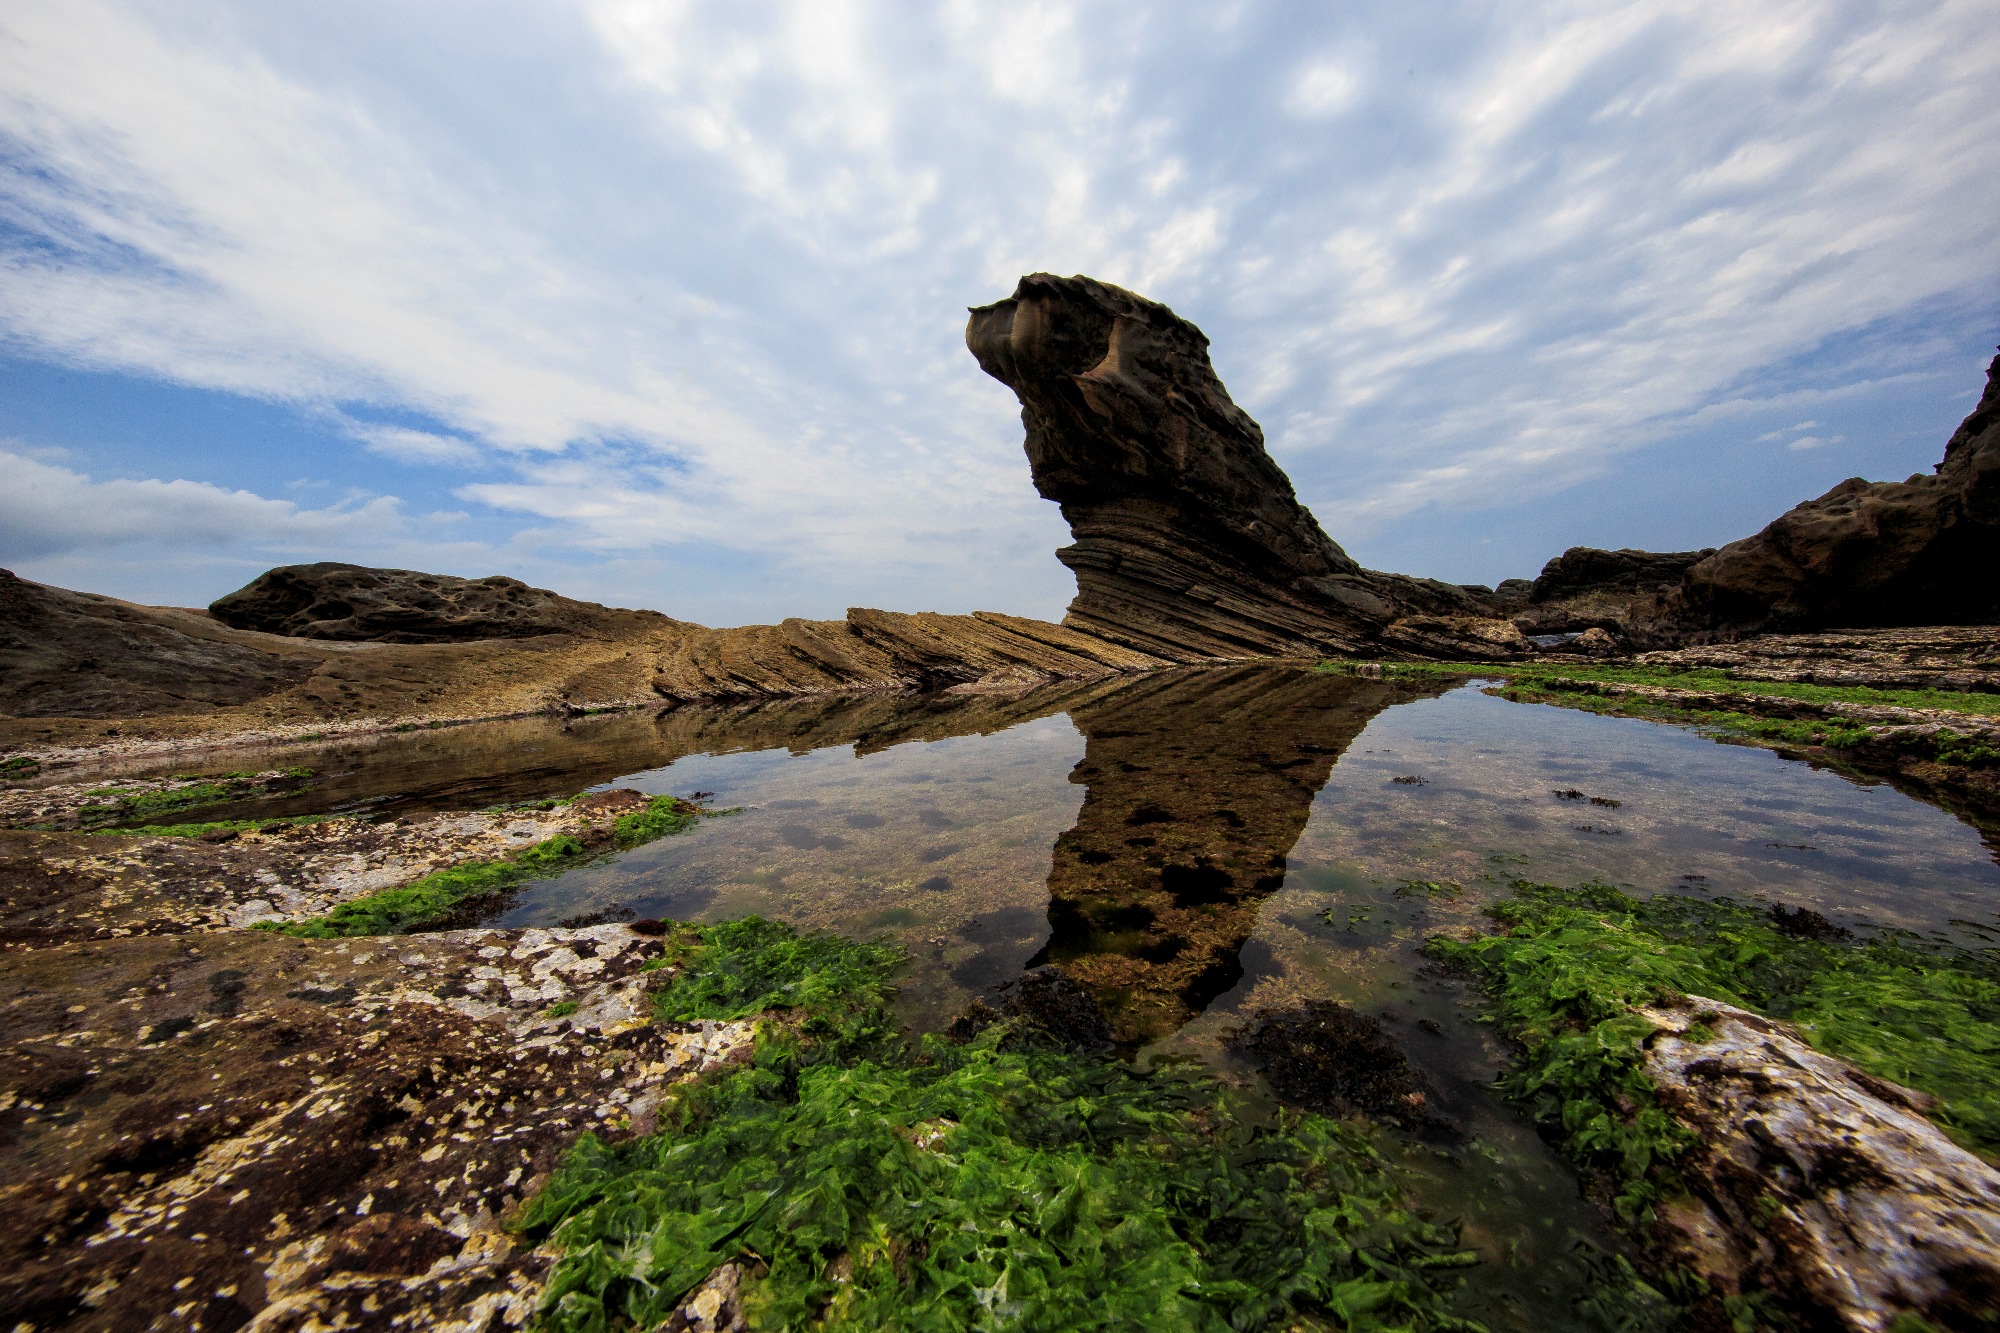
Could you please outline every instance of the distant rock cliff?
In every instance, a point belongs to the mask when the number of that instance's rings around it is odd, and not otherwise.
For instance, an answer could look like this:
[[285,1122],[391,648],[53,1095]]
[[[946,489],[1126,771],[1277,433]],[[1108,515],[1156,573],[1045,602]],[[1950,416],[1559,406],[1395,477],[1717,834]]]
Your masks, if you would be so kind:
[[1680,631],[1729,634],[1829,628],[1983,624],[2000,622],[2000,357],[1994,358],[1981,401],[1950,439],[1933,475],[1918,474],[1903,482],[1844,481],[1821,497],[1797,506],[1751,537],[1729,544],[1690,569],[1666,618]]
[[275,568],[210,605],[209,614],[230,627],[302,638],[400,643],[439,643],[571,633],[604,636],[645,620],[660,628],[674,623],[657,612],[619,610],[576,600],[500,575],[471,579],[412,571],[324,562]]
[[[1012,297],[971,311],[966,342],[983,369],[1012,388],[1022,402],[1027,454],[1037,491],[1060,505],[1075,542],[1057,553],[1079,584],[1065,626],[1174,660],[1375,651],[1382,641],[1433,654],[1461,640],[1490,656],[1505,633],[1466,634],[1460,619],[1492,615],[1493,608],[1454,585],[1365,570],[1327,536],[1265,448],[1259,425],[1234,403],[1211,367],[1203,332],[1165,306],[1093,279],[1036,274],[1023,278]],[[1408,616],[1423,621],[1398,635],[1390,627]]]

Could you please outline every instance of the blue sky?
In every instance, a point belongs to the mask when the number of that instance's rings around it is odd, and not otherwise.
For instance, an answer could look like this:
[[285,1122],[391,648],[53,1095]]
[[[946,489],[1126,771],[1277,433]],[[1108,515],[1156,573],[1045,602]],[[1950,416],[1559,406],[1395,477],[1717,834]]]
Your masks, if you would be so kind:
[[1208,331],[1217,367],[1331,535],[1368,564],[1465,582],[1527,575],[1571,543],[1683,548],[1729,541],[1846,476],[1899,477],[1929,466],[1977,393],[2000,328],[2000,35],[1990,3],[1285,4],[788,3],[174,3],[14,0],[0,24],[0,562],[28,577],[150,602],[202,604],[273,564],[331,558],[469,574],[504,572],[571,594],[726,625],[870,606],[1058,615],[1073,588],[1051,553],[1067,532],[1027,479],[1016,404],[962,349],[964,307],[1002,297],[1025,271],[1085,272],[1167,302]]

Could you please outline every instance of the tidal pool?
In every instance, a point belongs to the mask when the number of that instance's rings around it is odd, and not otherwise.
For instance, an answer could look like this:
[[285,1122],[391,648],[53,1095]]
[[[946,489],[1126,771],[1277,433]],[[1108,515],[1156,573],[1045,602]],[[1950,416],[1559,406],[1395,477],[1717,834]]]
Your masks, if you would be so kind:
[[202,816],[462,808],[616,786],[702,798],[721,814],[690,831],[522,889],[496,917],[505,926],[658,917],[704,922],[757,913],[801,926],[899,942],[911,956],[898,1006],[913,1032],[941,1028],[973,995],[1038,963],[1058,963],[1096,994],[1122,1044],[1139,1060],[1192,1057],[1256,1089],[1224,1039],[1259,1010],[1330,998],[1377,1016],[1436,1087],[1438,1108],[1466,1130],[1462,1143],[1398,1142],[1415,1197],[1438,1217],[1457,1216],[1482,1256],[1463,1312],[1496,1328],[1595,1327],[1577,1303],[1600,1286],[1617,1243],[1567,1167],[1490,1087],[1507,1056],[1465,986],[1428,968],[1418,950],[1429,934],[1472,926],[1517,877],[1807,905],[1837,921],[1991,942],[2000,931],[2000,869],[1974,829],[1893,789],[1672,727],[1497,699],[1478,687],[1362,680],[1287,666],[1181,670],[1005,696],[870,697],[667,710],[659,715],[473,725],[260,760],[316,764],[324,776],[305,792]]

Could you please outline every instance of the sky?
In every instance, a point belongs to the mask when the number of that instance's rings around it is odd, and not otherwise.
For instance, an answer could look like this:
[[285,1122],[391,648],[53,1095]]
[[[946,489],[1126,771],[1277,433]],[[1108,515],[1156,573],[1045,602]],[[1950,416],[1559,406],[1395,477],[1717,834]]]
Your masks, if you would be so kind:
[[1067,530],[1028,478],[1016,400],[964,351],[965,307],[1003,298],[1025,272],[1085,273],[1166,302],[1209,334],[1215,366],[1329,534],[1367,565],[1467,583],[1528,576],[1570,544],[1681,550],[1731,541],[1845,477],[1899,478],[1929,467],[1981,388],[2000,330],[2000,43],[1991,0],[1392,3],[979,3],[296,0],[12,0],[0,13],[0,564],[32,579],[151,603],[200,606],[277,564],[333,559],[473,576],[503,572],[570,595],[722,625],[841,615],[847,606],[1059,616],[1074,584],[1052,555]]

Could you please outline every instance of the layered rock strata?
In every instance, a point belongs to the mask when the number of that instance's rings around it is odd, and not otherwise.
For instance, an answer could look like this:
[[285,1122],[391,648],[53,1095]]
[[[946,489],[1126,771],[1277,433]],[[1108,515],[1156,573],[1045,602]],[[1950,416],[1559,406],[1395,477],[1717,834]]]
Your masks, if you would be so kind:
[[571,599],[502,575],[471,579],[411,571],[324,562],[275,568],[210,604],[209,613],[230,627],[300,638],[397,643],[440,643],[565,633],[607,635],[631,628],[633,622],[676,623],[657,612],[621,610]]
[[1954,433],[1932,475],[1916,475],[1903,482],[1844,481],[1821,497],[1795,507],[1753,536],[1728,544],[1690,569],[1663,618],[1674,632],[1731,636],[1759,632],[1853,627],[1994,624],[2000,617],[2000,489],[2000,357],[1993,359],[1980,403]]
[[1482,600],[1453,585],[1366,570],[1329,539],[1265,449],[1261,429],[1231,398],[1210,365],[1205,334],[1165,306],[1095,279],[1038,273],[1022,278],[1011,298],[972,309],[965,338],[981,368],[1013,389],[1022,403],[1026,450],[1037,491],[1060,505],[1075,541],[1057,554],[1078,579],[1064,625],[1145,653],[1180,661],[1368,652],[1392,623],[1407,616],[1457,617],[1491,614]]
[[1086,740],[1085,753],[1069,780],[1088,788],[1073,827],[1057,838],[1050,857],[1047,943],[1031,963],[1059,966],[1099,999],[1117,1041],[1134,1045],[1169,1035],[1244,978],[1243,952],[1265,901],[1284,884],[1289,853],[1305,828],[1314,800],[1342,753],[1383,708],[1443,689],[1298,670],[1275,676],[1265,667],[1163,673],[1068,710]]
[[1168,659],[1064,626],[988,612],[969,615],[905,614],[854,607],[844,621],[787,620],[778,625],[704,631],[688,635],[660,661],[653,688],[662,697],[679,700],[889,689],[1020,688],[1051,680],[1087,679],[1164,666]]

